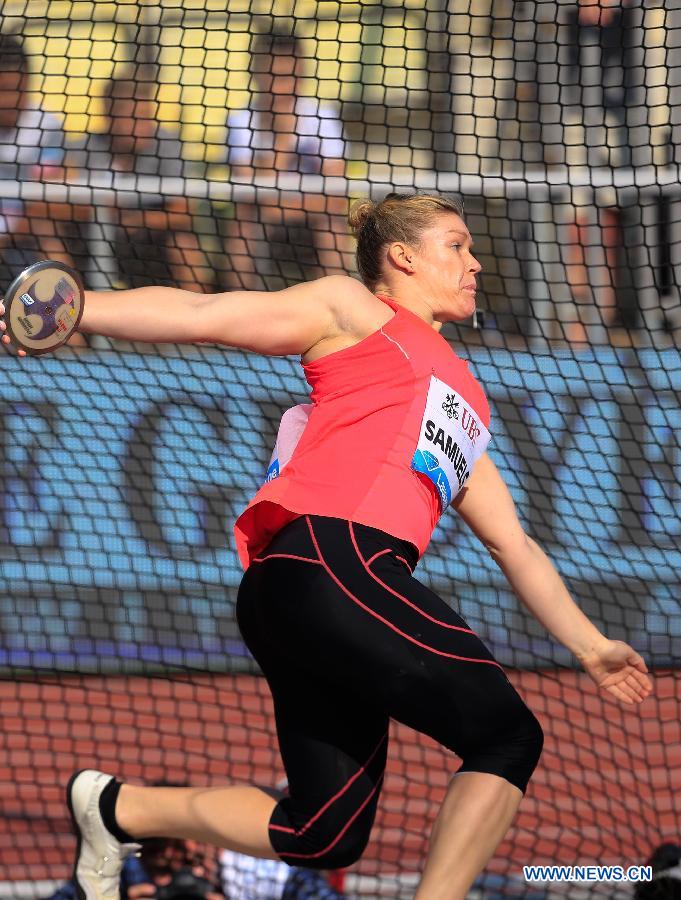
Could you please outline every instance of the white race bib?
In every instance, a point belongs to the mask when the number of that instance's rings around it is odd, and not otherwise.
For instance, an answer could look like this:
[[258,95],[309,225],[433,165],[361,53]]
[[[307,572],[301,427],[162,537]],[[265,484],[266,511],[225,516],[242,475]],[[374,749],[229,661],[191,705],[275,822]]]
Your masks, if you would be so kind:
[[285,411],[280,422],[274,449],[271,457],[266,476],[267,483],[280,475],[282,469],[289,462],[306,426],[311,412],[313,408],[313,404],[300,404]]
[[441,510],[445,510],[463,487],[476,461],[485,451],[490,439],[490,433],[471,406],[455,390],[435,376],[431,376],[417,447],[412,462],[412,468],[428,477],[435,486],[441,501]]

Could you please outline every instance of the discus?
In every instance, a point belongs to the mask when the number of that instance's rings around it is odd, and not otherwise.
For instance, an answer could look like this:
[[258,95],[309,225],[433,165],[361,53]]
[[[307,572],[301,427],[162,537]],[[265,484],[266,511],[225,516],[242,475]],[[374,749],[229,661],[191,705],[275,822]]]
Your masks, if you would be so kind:
[[64,263],[44,260],[28,266],[10,285],[4,299],[7,330],[13,345],[31,355],[41,355],[55,350],[65,343],[80,323],[84,306],[84,288],[80,276]]

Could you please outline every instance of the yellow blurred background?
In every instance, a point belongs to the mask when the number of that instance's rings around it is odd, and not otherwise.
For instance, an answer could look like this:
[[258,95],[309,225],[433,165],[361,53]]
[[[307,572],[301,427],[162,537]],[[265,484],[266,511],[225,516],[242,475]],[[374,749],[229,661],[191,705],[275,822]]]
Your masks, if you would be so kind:
[[135,64],[140,74],[144,65],[159,84],[160,119],[163,124],[180,128],[185,158],[209,161],[224,143],[223,132],[227,111],[249,105],[249,46],[253,35],[276,27],[296,33],[307,62],[301,93],[329,100],[384,104],[405,108],[411,92],[426,90],[428,0],[363,0],[357,3],[340,0],[179,0],[118,0],[114,2],[79,0],[3,0],[1,30],[23,34],[33,73],[31,87],[40,106],[62,117],[67,132],[102,131],[102,94],[106,81]]

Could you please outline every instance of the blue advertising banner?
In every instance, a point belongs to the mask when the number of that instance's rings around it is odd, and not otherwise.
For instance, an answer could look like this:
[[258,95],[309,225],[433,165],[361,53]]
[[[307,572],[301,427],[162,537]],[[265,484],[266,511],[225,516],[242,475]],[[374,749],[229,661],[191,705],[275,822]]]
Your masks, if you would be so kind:
[[[50,359],[3,359],[0,545],[0,667],[114,672],[179,665],[220,670],[252,667],[234,622],[233,607],[241,574],[231,530],[235,518],[265,477],[281,411],[306,399],[306,385],[296,361],[191,347],[166,355],[102,352],[70,353]],[[628,639],[658,665],[673,663],[681,657],[681,601],[678,574],[681,569],[681,362],[678,351],[598,349],[542,355],[476,348],[467,355],[492,404],[490,453],[510,488],[525,527],[546,549],[585,611],[612,636]],[[497,566],[451,510],[444,515],[416,575],[458,608],[506,665],[528,667],[570,664],[570,659],[519,606]]]

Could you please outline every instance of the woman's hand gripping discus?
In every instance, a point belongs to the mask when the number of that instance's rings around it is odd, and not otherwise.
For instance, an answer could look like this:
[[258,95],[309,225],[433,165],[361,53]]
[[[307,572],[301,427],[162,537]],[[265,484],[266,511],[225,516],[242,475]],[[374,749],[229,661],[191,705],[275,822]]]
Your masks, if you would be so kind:
[[40,355],[54,351],[68,341],[79,325],[83,310],[83,285],[79,275],[63,263],[44,260],[29,266],[10,285],[0,306],[2,343],[16,346],[19,356]]

